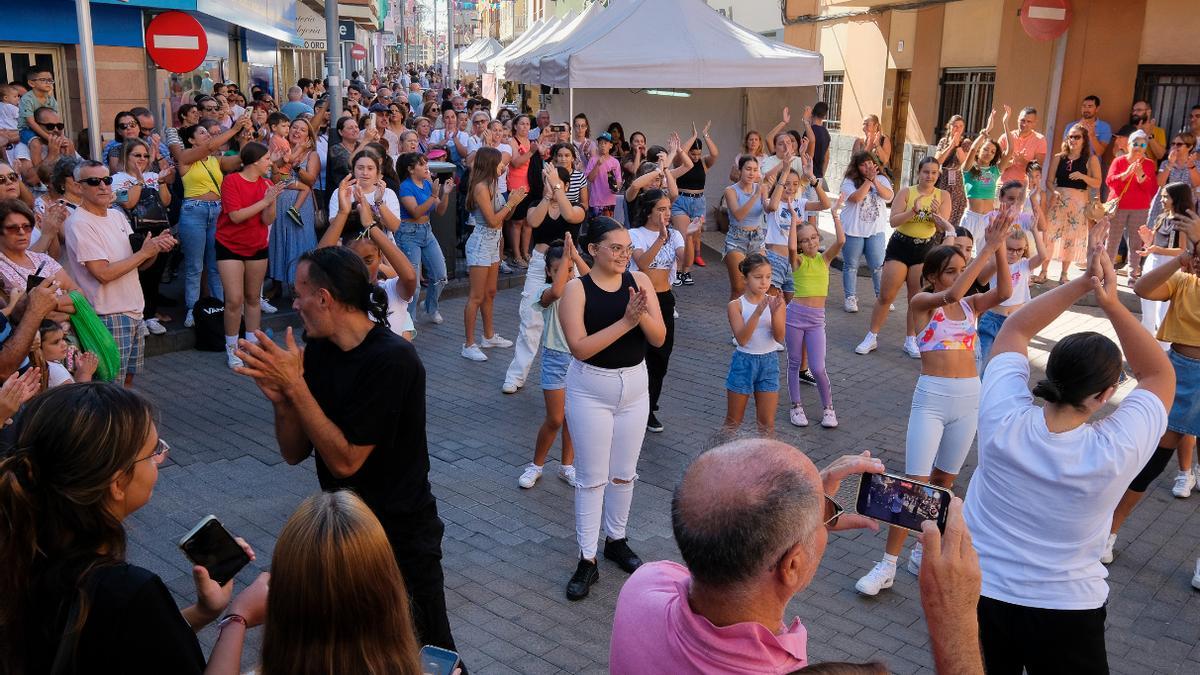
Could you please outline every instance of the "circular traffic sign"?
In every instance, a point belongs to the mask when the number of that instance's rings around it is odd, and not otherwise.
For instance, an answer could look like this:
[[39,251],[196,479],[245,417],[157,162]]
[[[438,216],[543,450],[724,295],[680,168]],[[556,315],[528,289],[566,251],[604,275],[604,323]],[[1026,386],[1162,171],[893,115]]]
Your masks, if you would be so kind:
[[1025,0],[1020,13],[1020,21],[1025,32],[1031,37],[1037,40],[1046,41],[1055,39],[1064,33],[1069,27],[1073,13],[1070,0]]
[[355,43],[352,47],[350,51],[351,56],[356,60],[365,60],[367,57],[367,50],[363,45]]
[[207,54],[207,37],[203,26],[191,15],[178,11],[169,11],[158,15],[148,24],[145,39],[147,51],[151,58],[159,67],[174,73],[185,73],[193,71],[202,64]]

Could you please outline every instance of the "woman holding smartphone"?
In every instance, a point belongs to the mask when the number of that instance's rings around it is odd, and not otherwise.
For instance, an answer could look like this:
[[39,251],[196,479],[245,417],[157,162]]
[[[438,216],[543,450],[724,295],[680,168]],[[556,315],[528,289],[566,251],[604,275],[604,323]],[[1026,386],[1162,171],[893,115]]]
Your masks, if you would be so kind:
[[[118,148],[117,155],[121,170],[113,176],[113,191],[117,196],[117,203],[129,216],[136,232],[154,237],[169,228],[168,211],[172,197],[169,189],[161,189],[164,185],[169,186],[174,179],[175,174],[174,167],[169,167],[160,174],[150,170],[154,151],[146,142],[139,138],[133,138],[124,141]],[[148,268],[137,271],[145,302],[143,314],[146,328],[151,334],[160,335],[167,332],[162,323],[172,320],[168,315],[158,313],[159,286],[170,257],[160,254]]]
[[[995,269],[1007,269],[1004,246],[1017,211],[1006,207],[986,228],[986,243],[980,247],[979,255],[969,263],[958,248],[941,245],[927,253],[922,273],[925,289],[911,298],[909,310],[915,324],[923,326],[917,339],[923,370],[914,393],[907,429],[905,473],[915,480],[950,489],[965,462],[975,436],[980,397],[980,383],[975,358],[978,317],[1010,297],[1013,287],[1009,275],[1000,274],[994,288],[982,294],[965,296],[988,262],[994,262]],[[872,596],[893,585],[899,555],[907,537],[907,530],[894,526],[889,529],[884,556],[869,573],[857,581],[856,589],[861,593]],[[918,543],[912,550],[908,564],[909,571],[918,574],[923,550]]]
[[613,219],[602,217],[592,220],[582,236],[584,244],[595,262],[588,274],[568,282],[559,305],[559,319],[573,358],[567,373],[566,421],[572,432],[576,453],[575,525],[580,554],[577,569],[565,588],[568,600],[584,599],[599,576],[596,554],[602,521],[606,532],[604,555],[631,574],[642,562],[628,546],[626,530],[641,447],[650,410],[646,356],[648,346],[661,347],[666,340],[666,328],[651,280],[644,273],[627,271],[633,245],[629,232]]

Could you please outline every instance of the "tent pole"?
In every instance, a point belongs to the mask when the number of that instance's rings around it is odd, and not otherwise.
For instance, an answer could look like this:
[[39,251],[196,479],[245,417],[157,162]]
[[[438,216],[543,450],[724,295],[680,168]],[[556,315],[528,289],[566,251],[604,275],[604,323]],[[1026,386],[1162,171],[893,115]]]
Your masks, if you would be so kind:
[[568,88],[569,106],[569,119],[573,120],[574,116],[574,93],[573,88]]

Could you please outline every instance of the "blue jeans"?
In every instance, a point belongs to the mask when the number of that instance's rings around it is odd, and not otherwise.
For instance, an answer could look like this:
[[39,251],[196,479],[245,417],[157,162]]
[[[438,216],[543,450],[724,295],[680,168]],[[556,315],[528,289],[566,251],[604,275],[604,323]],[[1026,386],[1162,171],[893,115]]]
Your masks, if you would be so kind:
[[868,237],[847,236],[842,250],[843,264],[842,272],[845,297],[856,296],[856,280],[860,259],[864,253],[871,273],[874,290],[877,298],[880,294],[881,281],[886,245],[886,234],[881,232]]
[[[441,291],[447,283],[447,274],[446,263],[438,241],[432,232],[430,224],[406,223],[401,224],[395,236],[397,244],[413,266],[419,283],[422,273],[422,266],[426,268],[430,282],[426,292],[425,305],[425,312],[431,315],[438,311],[438,300]],[[410,303],[408,310],[415,320],[417,303],[414,297],[414,302]]]
[[207,290],[212,296],[223,300],[223,291],[216,263],[215,236],[217,220],[221,210],[221,202],[184,199],[178,224],[179,236],[184,257],[185,275],[184,299],[187,310],[191,311],[200,296],[200,281],[202,269],[207,271]]
[[977,328],[978,359],[980,366],[980,372],[985,367],[994,341],[1007,317],[1008,316],[989,310],[979,317]]

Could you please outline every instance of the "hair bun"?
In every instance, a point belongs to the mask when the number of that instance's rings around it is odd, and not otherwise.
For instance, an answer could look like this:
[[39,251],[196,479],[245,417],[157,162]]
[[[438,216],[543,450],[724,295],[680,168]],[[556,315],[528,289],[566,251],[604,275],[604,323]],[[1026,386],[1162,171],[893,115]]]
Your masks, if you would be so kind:
[[1059,387],[1053,381],[1046,379],[1038,381],[1032,391],[1033,394],[1051,403],[1058,403],[1062,397],[1062,393]]

